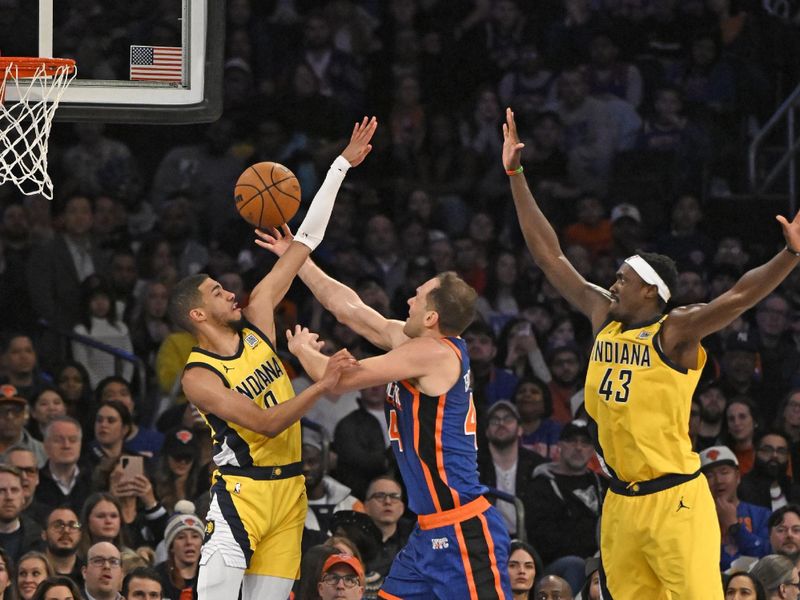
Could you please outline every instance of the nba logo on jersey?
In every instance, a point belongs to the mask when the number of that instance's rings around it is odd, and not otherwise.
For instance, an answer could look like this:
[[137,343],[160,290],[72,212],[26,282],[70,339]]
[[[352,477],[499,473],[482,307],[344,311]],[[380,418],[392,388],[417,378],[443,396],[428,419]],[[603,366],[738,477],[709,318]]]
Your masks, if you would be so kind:
[[449,542],[447,537],[440,538],[432,538],[431,541],[433,550],[440,550],[449,548]]
[[245,342],[252,348],[254,348],[258,345],[259,341],[257,337],[256,336],[252,334],[248,334],[245,338]]
[[649,338],[652,334],[650,331],[642,331],[638,334],[637,339],[645,339]]

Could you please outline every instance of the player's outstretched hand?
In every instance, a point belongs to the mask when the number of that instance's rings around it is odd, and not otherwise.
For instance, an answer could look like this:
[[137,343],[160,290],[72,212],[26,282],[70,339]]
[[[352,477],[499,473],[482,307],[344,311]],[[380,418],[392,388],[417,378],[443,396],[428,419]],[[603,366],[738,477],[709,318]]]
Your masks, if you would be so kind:
[[350,353],[347,349],[342,349],[335,354],[329,359],[324,373],[318,382],[327,390],[331,390],[336,387],[342,374],[351,369],[357,366],[358,362]]
[[255,232],[257,237],[255,243],[261,247],[266,249],[278,256],[282,256],[289,247],[293,239],[293,235],[287,224],[282,224],[280,231],[275,228],[270,228],[269,232],[256,229]]
[[502,156],[503,164],[506,170],[515,170],[520,166],[521,158],[521,152],[525,145],[520,142],[514,118],[514,114],[510,108],[506,108],[506,123],[503,124],[503,132],[504,142],[502,152]]
[[349,143],[342,153],[342,156],[349,162],[352,167],[358,166],[372,149],[370,142],[377,128],[377,118],[374,116],[369,119],[365,116],[361,122],[355,124]]
[[800,250],[800,212],[798,212],[790,223],[783,215],[777,215],[776,218],[781,224],[785,240],[790,249],[796,252]]
[[324,347],[324,341],[320,341],[318,334],[311,331],[307,328],[299,325],[295,325],[294,333],[290,330],[286,331],[288,346],[291,353],[297,356],[306,348],[319,352]]

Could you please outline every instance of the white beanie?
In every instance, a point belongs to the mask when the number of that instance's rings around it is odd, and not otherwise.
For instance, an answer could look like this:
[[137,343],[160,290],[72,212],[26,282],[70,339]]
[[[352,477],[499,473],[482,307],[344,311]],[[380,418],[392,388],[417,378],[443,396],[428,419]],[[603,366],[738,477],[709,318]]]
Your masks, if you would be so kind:
[[170,519],[165,529],[164,540],[166,551],[170,549],[175,538],[180,532],[188,529],[196,531],[202,538],[205,534],[205,526],[202,520],[194,514],[195,508],[194,504],[190,501],[186,500],[181,500],[175,503],[175,513]]

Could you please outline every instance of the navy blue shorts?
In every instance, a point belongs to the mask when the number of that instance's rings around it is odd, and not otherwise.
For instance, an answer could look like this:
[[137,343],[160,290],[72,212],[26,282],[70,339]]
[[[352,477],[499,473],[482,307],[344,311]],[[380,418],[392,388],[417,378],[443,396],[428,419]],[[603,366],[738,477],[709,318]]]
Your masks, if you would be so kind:
[[379,597],[389,600],[428,600],[432,599],[507,600],[512,599],[508,569],[510,540],[503,519],[494,507],[481,497],[462,507],[434,515],[421,516],[410,537],[407,544],[397,555],[379,593]]

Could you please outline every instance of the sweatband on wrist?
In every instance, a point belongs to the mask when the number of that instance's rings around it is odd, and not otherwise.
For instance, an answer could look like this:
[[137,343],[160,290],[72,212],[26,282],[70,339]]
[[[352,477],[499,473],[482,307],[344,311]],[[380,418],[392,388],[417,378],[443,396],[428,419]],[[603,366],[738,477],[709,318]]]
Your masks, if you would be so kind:
[[668,286],[647,261],[637,254],[627,258],[624,262],[630,266],[647,284],[657,286],[658,294],[664,302],[668,302],[671,296]]
[[522,165],[521,165],[515,169],[511,170],[506,170],[506,174],[510,176],[521,174],[524,170]]
[[351,165],[344,157],[338,156],[332,164],[322,184],[311,203],[305,218],[296,233],[294,239],[314,250],[323,240],[325,232],[334,204],[336,196],[347,172]]
[[787,244],[785,247],[785,250],[789,253],[797,257],[800,257],[800,252],[796,251],[793,249]]

